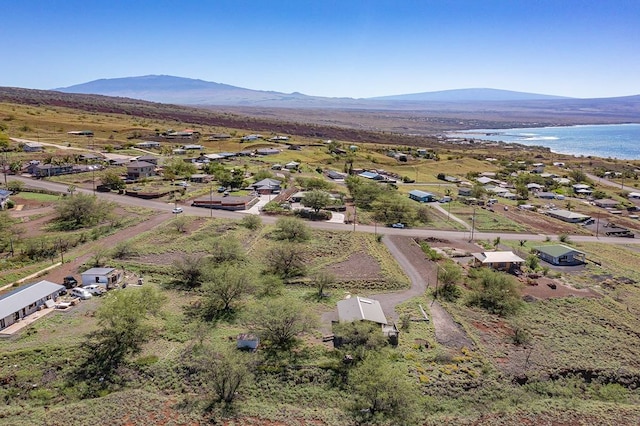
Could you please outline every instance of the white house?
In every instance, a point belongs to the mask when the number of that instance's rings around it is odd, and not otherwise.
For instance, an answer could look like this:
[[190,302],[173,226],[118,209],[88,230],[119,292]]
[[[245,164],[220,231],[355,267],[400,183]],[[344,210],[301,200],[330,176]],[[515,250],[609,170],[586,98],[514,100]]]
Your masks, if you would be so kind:
[[48,302],[53,306],[53,303],[65,289],[64,285],[57,284],[45,280],[20,287],[10,292],[0,296],[0,330],[4,329],[9,326],[19,321],[23,318],[35,312]]
[[81,274],[82,286],[93,284],[99,284],[107,288],[115,288],[122,278],[122,272],[114,268],[91,268]]

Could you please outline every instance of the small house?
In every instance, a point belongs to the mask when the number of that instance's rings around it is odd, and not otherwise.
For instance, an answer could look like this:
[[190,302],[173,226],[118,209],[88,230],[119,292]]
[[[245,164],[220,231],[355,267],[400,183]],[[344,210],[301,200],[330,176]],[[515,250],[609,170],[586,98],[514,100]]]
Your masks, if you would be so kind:
[[261,148],[256,150],[256,154],[259,155],[272,155],[279,154],[281,151],[279,149],[271,148]]
[[284,168],[288,170],[298,170],[300,163],[294,161],[288,162],[290,163],[285,164]]
[[346,176],[346,174],[331,170],[327,172],[327,177],[333,180],[344,180],[344,179]]
[[369,321],[379,324],[384,335],[389,339],[392,344],[397,344],[398,340],[399,332],[395,325],[387,321],[379,301],[357,296],[341,300],[337,302],[338,317],[340,322]]
[[553,200],[551,199],[556,199],[556,194],[552,192],[549,192],[541,191],[536,193],[536,196],[541,199],[548,199]]
[[93,137],[94,136],[94,132],[90,130],[80,130],[78,131],[71,131],[67,132],[67,134],[77,136]]
[[66,288],[62,285],[44,280],[36,283],[25,285],[0,296],[0,330],[2,330],[39,310],[44,305],[52,304],[61,294]]
[[367,179],[379,181],[385,180],[384,176],[376,172],[365,171],[360,173],[357,176]]
[[458,194],[459,196],[468,197],[473,195],[473,188],[465,187],[459,187],[458,190]]
[[42,164],[38,162],[32,163],[27,167],[27,172],[34,177],[47,177],[56,176],[60,175],[73,173],[74,168],[72,164]]
[[23,146],[23,151],[26,152],[39,152],[43,151],[43,145],[39,143],[33,142],[26,142]]
[[436,197],[435,195],[431,193],[418,190],[413,190],[409,192],[409,198],[415,201],[420,202],[432,202],[436,201]]
[[510,251],[495,251],[489,252],[473,253],[475,266],[487,266],[497,270],[501,270],[508,271],[518,267],[526,261]]
[[590,216],[574,212],[567,210],[558,209],[556,210],[550,210],[546,212],[547,215],[566,222],[571,223],[578,223],[586,221],[591,218]]
[[281,190],[281,182],[277,180],[267,178],[250,185],[250,188],[261,194],[270,194],[279,193]]
[[617,207],[620,203],[618,201],[611,199],[598,199],[593,201],[594,205],[598,207],[609,209]]
[[82,273],[81,274],[82,285],[99,284],[108,289],[116,287],[123,277],[122,272],[114,268],[110,268],[92,268]]
[[207,174],[192,174],[190,177],[190,181],[194,183],[207,183],[211,181],[213,177]]
[[585,253],[562,244],[557,244],[555,245],[549,245],[533,247],[536,255],[541,259],[551,264],[558,266],[571,266],[580,265],[586,263],[586,255]]
[[201,150],[205,148],[201,145],[195,144],[186,144],[181,147],[181,148],[186,151],[193,150]]
[[149,149],[156,148],[160,148],[161,146],[160,142],[152,141],[144,141],[136,144],[136,147],[141,148]]

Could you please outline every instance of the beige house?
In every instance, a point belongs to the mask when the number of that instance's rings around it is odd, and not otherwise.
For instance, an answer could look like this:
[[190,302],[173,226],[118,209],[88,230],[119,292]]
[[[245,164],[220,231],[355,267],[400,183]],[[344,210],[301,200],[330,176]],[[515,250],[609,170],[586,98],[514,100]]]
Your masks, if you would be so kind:
[[135,161],[127,164],[127,178],[134,180],[150,177],[155,175],[155,165],[151,163],[143,161]]

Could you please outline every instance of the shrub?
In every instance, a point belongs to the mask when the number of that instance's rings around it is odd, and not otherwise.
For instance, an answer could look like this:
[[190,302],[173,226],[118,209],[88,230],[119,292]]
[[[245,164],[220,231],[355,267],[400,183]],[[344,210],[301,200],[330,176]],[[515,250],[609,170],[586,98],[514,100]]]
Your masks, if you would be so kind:
[[472,283],[471,287],[473,291],[468,301],[468,305],[480,307],[491,313],[503,316],[507,316],[514,313],[521,308],[523,303],[520,297],[518,286],[518,282],[511,276],[505,273],[495,271],[488,269],[481,269],[478,280]]

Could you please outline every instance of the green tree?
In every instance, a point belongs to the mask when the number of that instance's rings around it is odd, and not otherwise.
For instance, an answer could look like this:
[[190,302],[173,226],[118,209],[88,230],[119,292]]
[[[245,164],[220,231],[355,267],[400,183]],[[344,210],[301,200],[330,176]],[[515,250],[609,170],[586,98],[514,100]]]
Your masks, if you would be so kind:
[[186,255],[173,261],[172,269],[173,271],[174,283],[190,289],[198,287],[202,284],[204,277],[205,260],[202,256],[196,255]]
[[61,230],[72,230],[95,225],[106,219],[111,213],[113,209],[113,204],[98,199],[94,196],[80,193],[72,197],[65,197],[60,200],[56,207],[57,216],[55,220]]
[[262,221],[258,215],[249,214],[244,216],[240,222],[241,225],[248,229],[253,230],[259,229],[262,224]]
[[203,287],[205,312],[206,316],[213,318],[222,315],[227,315],[232,313],[237,303],[246,296],[254,292],[256,279],[251,271],[244,266],[227,264],[219,267],[208,269],[205,275]]
[[439,265],[437,273],[439,285],[436,293],[436,297],[440,297],[448,301],[454,301],[458,299],[460,295],[460,290],[457,284],[461,279],[462,275],[460,267],[455,262],[447,262],[440,266]]
[[112,190],[118,190],[125,189],[126,185],[124,181],[121,177],[119,173],[114,170],[106,170],[101,178],[101,184],[106,187]]
[[501,316],[507,316],[514,313],[520,309],[523,303],[520,296],[519,289],[520,285],[511,275],[486,268],[482,268],[478,274],[478,279],[471,283],[472,293],[468,302],[469,305],[481,307],[491,313],[497,314]]
[[301,219],[285,217],[278,219],[275,225],[277,227],[272,234],[275,239],[280,240],[285,240],[291,242],[305,242],[312,236],[308,227]]
[[158,312],[164,300],[162,296],[154,289],[149,286],[134,290],[109,292],[96,314],[99,330],[90,335],[86,344],[86,357],[79,371],[79,375],[87,381],[91,386],[103,382],[110,382],[118,368],[125,360],[127,356],[139,353],[143,345],[150,337],[152,327],[147,321],[148,316]]
[[534,271],[538,269],[539,265],[539,257],[534,254],[530,254],[526,259],[526,266],[532,271]]
[[316,214],[322,209],[326,208],[330,204],[331,200],[330,195],[324,191],[316,190],[312,190],[314,191],[307,192],[301,200],[301,204],[306,207],[313,209]]
[[335,284],[336,279],[334,275],[328,272],[323,270],[316,273],[311,276],[311,283],[316,290],[316,297],[320,300],[324,299],[327,296],[324,291],[330,288]]
[[368,181],[356,176],[349,176],[344,180],[354,200],[355,204],[358,208],[369,209],[372,202],[376,200],[384,191],[383,187],[379,183]]
[[203,382],[212,391],[214,402],[222,402],[226,404],[231,404],[237,396],[242,388],[247,382],[251,374],[249,367],[251,360],[251,356],[240,351],[227,348],[221,349],[216,349],[208,347],[200,358],[199,364],[203,370]]
[[304,250],[301,244],[280,244],[269,251],[266,259],[267,271],[276,275],[284,279],[291,278],[304,275],[305,271],[305,267]]
[[416,421],[418,411],[418,399],[419,391],[407,378],[407,372],[402,370],[400,366],[392,364],[384,354],[374,352],[348,373],[348,386],[352,396],[349,408],[358,422],[369,424],[381,422],[401,425],[412,424]]
[[386,193],[379,196],[376,200],[371,203],[370,208],[376,221],[387,224],[398,223],[410,224],[414,222],[416,217],[416,210],[409,200],[397,194],[391,193]]
[[275,299],[266,299],[261,301],[245,311],[244,323],[258,336],[265,345],[277,350],[287,350],[294,346],[299,335],[308,331],[315,327],[317,323],[317,318],[307,307],[298,300],[288,297],[282,297]]
[[587,178],[586,174],[581,170],[579,169],[574,169],[569,172],[568,176],[576,182],[578,183],[582,182],[586,182]]
[[355,363],[362,361],[368,353],[379,350],[388,345],[388,341],[383,334],[379,325],[370,321],[354,321],[352,322],[342,322],[335,324],[332,328],[335,338],[334,342],[342,353],[350,355]]
[[188,163],[178,158],[174,158],[168,162],[163,165],[163,174],[166,179],[172,179],[182,177],[187,178],[198,171],[193,163]]
[[313,177],[309,178],[305,177],[298,177],[295,179],[298,186],[307,191],[319,190],[324,191],[330,190],[334,185],[326,180],[321,178]]
[[226,236],[217,238],[212,242],[210,251],[212,260],[216,263],[233,262],[238,262],[245,259],[245,251],[240,241],[235,236]]
[[480,183],[476,183],[473,187],[471,192],[472,196],[473,197],[479,199],[483,199],[485,196],[487,192],[485,188]]

